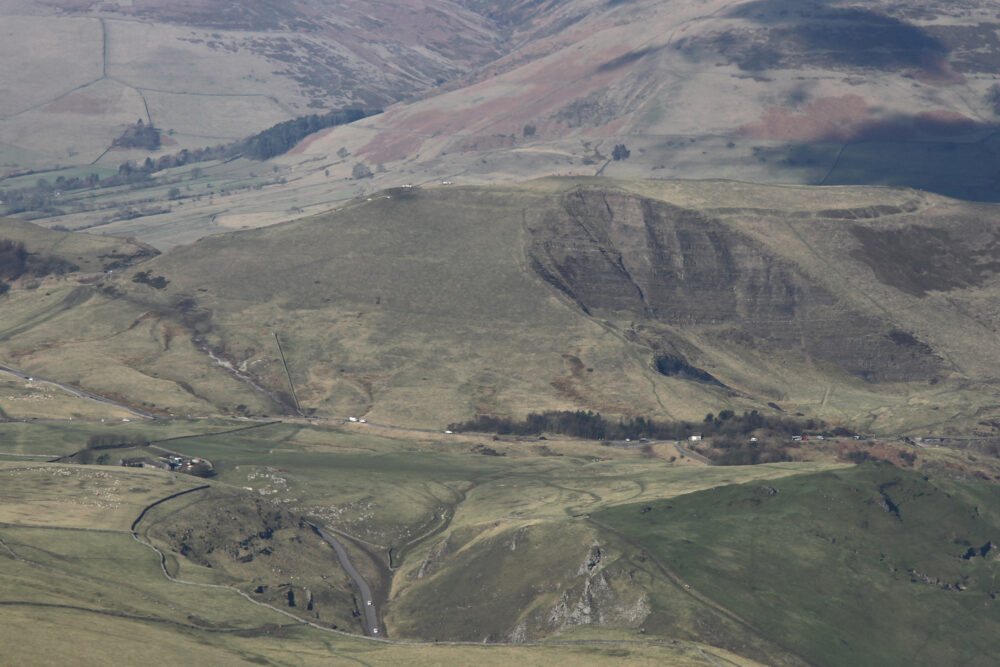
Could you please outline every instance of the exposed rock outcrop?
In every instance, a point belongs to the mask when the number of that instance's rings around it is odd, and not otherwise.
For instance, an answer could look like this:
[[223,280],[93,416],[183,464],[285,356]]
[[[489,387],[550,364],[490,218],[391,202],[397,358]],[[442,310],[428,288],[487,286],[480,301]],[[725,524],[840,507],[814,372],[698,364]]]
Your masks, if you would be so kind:
[[[621,321],[646,323],[645,334],[652,349],[662,347],[656,336],[669,335],[664,329],[707,332],[716,336],[728,335],[755,351],[797,353],[870,382],[895,382],[934,377],[942,361],[927,344],[839,298],[801,269],[751,237],[707,213],[614,190],[584,187],[568,194],[534,225],[529,225],[529,261],[538,275],[577,302],[586,313]],[[695,380],[711,382],[716,379],[704,371]]]

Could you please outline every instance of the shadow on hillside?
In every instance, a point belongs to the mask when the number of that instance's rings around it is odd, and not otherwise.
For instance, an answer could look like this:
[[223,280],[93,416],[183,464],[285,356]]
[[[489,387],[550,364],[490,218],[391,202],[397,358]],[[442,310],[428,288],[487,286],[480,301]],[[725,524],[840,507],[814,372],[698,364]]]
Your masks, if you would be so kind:
[[594,73],[598,74],[616,70],[636,62],[646,56],[661,51],[664,47],[649,47],[631,51],[623,55],[608,61],[594,69]]
[[[791,174],[808,169],[810,176],[803,181],[821,185],[868,185],[909,187],[969,201],[1000,202],[1000,181],[995,177],[1000,171],[1000,124],[973,123],[968,134],[946,138],[935,138],[926,134],[914,136],[906,130],[905,118],[898,123],[882,123],[867,125],[854,136],[825,138],[809,141],[792,141],[782,146],[754,148],[755,159]],[[815,177],[817,166],[831,164],[822,177]],[[831,146],[844,141],[843,147],[838,154],[831,154]]]
[[732,8],[725,16],[752,21],[763,27],[758,31],[717,33],[713,45],[720,53],[743,70],[786,69],[806,66],[868,68],[891,71],[902,69],[917,69],[936,76],[956,76],[947,66],[945,58],[950,50],[940,40],[918,26],[870,10],[839,6],[837,0],[827,0],[806,5],[798,0],[757,0]]

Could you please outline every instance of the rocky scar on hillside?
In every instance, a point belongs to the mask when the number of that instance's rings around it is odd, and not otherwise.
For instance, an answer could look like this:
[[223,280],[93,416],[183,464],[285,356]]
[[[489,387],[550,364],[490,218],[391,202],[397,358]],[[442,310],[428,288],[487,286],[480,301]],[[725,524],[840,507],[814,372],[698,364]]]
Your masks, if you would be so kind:
[[482,533],[473,529],[457,531],[430,546],[424,558],[410,566],[402,578],[405,582],[390,603],[387,619],[399,637],[431,637],[438,641],[475,641],[521,643],[539,640],[576,626],[593,625],[639,628],[651,610],[647,575],[640,573],[618,547],[601,542],[591,529],[582,524],[565,525],[535,524]]
[[[727,344],[738,343],[760,353],[796,352],[870,382],[896,382],[933,377],[941,368],[941,360],[929,346],[843,301],[801,269],[726,222],[708,213],[612,190],[584,187],[568,194],[529,228],[529,260],[538,275],[575,301],[583,311],[602,318],[631,323],[633,335],[654,350],[671,349],[676,332],[695,331]],[[682,372],[702,382],[714,382],[716,378],[684,361],[656,364],[666,374]]]
[[[545,621],[554,633],[575,626],[593,624],[638,627],[651,612],[648,596],[645,592],[623,590],[616,580],[623,573],[612,568],[605,571],[609,557],[607,551],[595,543],[590,548],[576,574],[582,581],[564,592],[555,605],[549,609]],[[511,636],[511,641],[517,641],[524,627],[519,625]]]
[[214,570],[233,584],[253,594],[255,599],[280,607],[296,607],[295,613],[351,631],[360,631],[354,612],[357,607],[350,583],[330,547],[317,537],[311,527],[300,517],[256,496],[234,490],[212,488],[200,493],[197,498],[179,499],[157,509],[141,526],[148,537],[163,544],[178,557],[194,565]]

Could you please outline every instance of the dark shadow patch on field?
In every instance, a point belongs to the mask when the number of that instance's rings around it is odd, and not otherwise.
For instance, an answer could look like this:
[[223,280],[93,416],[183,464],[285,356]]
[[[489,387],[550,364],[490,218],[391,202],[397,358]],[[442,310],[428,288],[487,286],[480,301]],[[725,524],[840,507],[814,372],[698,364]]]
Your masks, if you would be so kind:
[[949,61],[955,69],[961,72],[985,72],[992,73],[1000,69],[1000,24],[984,22],[973,25],[932,25],[925,28],[926,32],[944,43],[951,50]]
[[654,366],[661,375],[722,387],[726,386],[705,370],[694,366],[681,357],[664,354],[659,354],[654,359]]
[[[852,185],[906,187],[934,193],[961,200],[980,202],[1000,202],[1000,183],[994,176],[1000,172],[1000,125],[984,123],[961,123],[966,133],[938,139],[933,134],[917,133],[918,118],[911,116],[863,125],[838,139],[835,131],[815,139],[799,140],[789,137],[787,145],[754,147],[752,157],[755,162],[774,166],[784,172],[782,180],[817,185]],[[821,165],[829,165],[825,174],[816,175]],[[946,124],[929,125],[945,132]],[[843,144],[838,154],[830,150],[838,144]]]
[[952,138],[978,138],[996,131],[995,125],[977,121],[963,114],[947,109],[924,110],[913,114],[899,114],[883,115],[864,98],[855,94],[837,97],[824,97],[816,99],[793,110],[786,107],[769,107],[755,120],[741,126],[738,131],[740,136],[818,142],[899,141],[927,140],[940,140]]
[[833,6],[837,2],[817,2],[807,6],[794,0],[759,0],[739,5],[725,14],[726,18],[743,19],[759,25],[759,30],[719,32],[705,39],[678,42],[678,48],[706,53],[713,51],[743,70],[756,71],[767,69],[796,69],[804,67],[845,68],[872,68],[880,70],[916,69],[939,74],[946,72],[953,77],[945,60],[949,53],[947,45],[926,30],[898,18],[864,9]]
[[962,200],[988,202],[1000,202],[1000,185],[994,176],[1000,169],[1000,155],[987,141],[975,142],[946,141],[938,142],[904,142],[871,141],[847,145],[821,185],[872,185],[903,186],[927,191]]
[[636,62],[646,56],[660,51],[663,47],[648,47],[646,48],[634,50],[606,62],[595,68],[594,72],[599,74],[608,72],[625,67]]

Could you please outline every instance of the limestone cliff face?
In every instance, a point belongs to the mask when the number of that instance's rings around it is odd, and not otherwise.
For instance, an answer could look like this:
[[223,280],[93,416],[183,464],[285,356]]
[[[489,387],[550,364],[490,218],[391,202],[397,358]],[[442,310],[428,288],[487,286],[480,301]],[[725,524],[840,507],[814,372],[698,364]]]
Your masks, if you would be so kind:
[[539,640],[575,626],[592,625],[638,628],[652,611],[651,578],[636,565],[629,548],[605,539],[586,523],[556,521],[501,530],[489,529],[477,535],[473,532],[463,538],[454,533],[431,547],[421,562],[404,565],[401,582],[386,607],[386,622],[393,637],[431,637],[440,641],[476,641],[522,643]]
[[797,352],[871,382],[891,382],[933,377],[941,364],[931,348],[885,322],[852,308],[793,264],[771,252],[768,248],[720,220],[698,211],[613,190],[585,188],[568,194],[528,229],[528,261],[539,275],[575,300],[587,312],[604,318],[725,334],[753,348],[765,351]]

